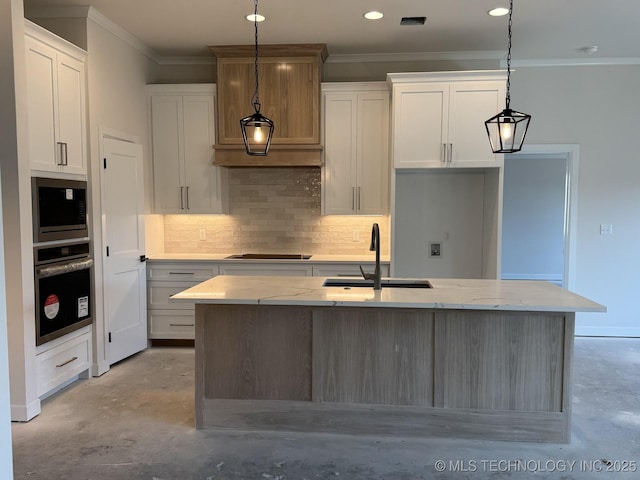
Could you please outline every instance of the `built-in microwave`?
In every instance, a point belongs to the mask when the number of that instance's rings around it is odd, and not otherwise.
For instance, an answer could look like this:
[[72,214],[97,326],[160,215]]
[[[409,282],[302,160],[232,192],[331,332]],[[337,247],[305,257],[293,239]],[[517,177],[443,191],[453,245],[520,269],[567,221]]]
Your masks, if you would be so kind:
[[39,243],[60,240],[76,239],[88,237],[87,214],[87,181],[32,177],[33,226],[34,242]]

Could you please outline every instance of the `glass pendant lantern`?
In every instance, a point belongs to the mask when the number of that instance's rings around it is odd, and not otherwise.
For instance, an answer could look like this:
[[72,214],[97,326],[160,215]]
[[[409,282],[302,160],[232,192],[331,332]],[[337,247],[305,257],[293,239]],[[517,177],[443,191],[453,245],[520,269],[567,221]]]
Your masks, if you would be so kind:
[[274,122],[260,113],[261,104],[259,100],[258,47],[258,0],[254,0],[254,16],[255,42],[255,60],[254,64],[255,74],[255,90],[251,102],[254,108],[254,113],[241,119],[240,122],[245,149],[247,154],[253,156],[267,156],[273,134],[274,128]]
[[510,0],[508,37],[507,72],[506,101],[506,108],[501,112],[486,121],[485,125],[493,153],[514,153],[520,151],[522,148],[531,118],[530,115],[510,109],[510,85],[511,63],[512,29],[512,20],[513,0]]

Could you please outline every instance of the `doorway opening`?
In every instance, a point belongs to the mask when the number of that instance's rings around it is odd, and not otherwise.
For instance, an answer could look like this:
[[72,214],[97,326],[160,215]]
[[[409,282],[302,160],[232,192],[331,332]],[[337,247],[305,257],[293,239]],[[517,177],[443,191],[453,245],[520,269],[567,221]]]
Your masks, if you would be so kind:
[[520,153],[505,155],[504,166],[502,248],[501,279],[546,280],[568,289],[573,287],[575,280],[575,239],[576,223],[578,147],[574,145],[534,145],[525,147]]

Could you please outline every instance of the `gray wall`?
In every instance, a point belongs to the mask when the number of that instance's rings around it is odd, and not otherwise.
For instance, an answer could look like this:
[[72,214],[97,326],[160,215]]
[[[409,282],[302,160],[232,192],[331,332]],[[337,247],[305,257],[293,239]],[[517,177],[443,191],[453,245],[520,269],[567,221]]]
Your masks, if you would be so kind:
[[[579,160],[576,268],[576,292],[607,306],[608,313],[578,315],[576,333],[596,335],[629,335],[640,336],[640,313],[635,303],[638,291],[637,274],[640,270],[640,215],[637,210],[640,203],[640,136],[638,132],[638,113],[640,109],[640,96],[637,91],[640,80],[640,65],[620,66],[526,67],[518,67],[512,79],[512,108],[532,114],[533,118],[527,140],[528,144],[578,144],[580,148]],[[599,229],[602,223],[613,225],[613,236],[601,236]]]

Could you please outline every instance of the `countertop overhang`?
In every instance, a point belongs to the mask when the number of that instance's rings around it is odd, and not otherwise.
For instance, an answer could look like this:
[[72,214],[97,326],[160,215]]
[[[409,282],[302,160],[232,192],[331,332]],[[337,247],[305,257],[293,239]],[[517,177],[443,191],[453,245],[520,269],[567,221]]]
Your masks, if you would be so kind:
[[244,276],[220,275],[172,296],[171,301],[204,304],[275,305],[333,307],[360,307],[485,310],[559,312],[606,312],[606,307],[548,282],[540,281],[470,279],[428,279],[434,288],[421,289],[387,288],[377,292],[370,288],[322,287],[325,277],[266,276]]

